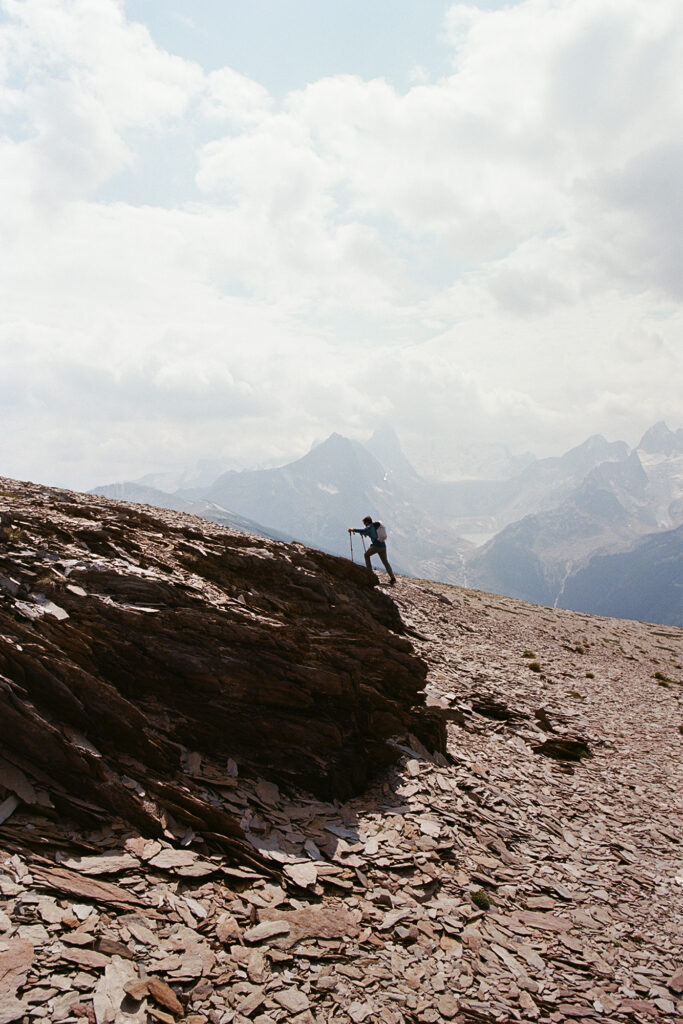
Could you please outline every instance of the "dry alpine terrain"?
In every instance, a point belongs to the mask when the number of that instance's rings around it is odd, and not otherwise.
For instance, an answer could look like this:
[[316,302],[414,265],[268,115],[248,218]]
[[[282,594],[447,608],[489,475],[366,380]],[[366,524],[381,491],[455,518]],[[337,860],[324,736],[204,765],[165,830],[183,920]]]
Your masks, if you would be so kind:
[[683,743],[682,630],[588,616],[425,581],[401,578],[389,596],[358,566],[308,549],[236,533],[189,516],[0,479],[0,1022],[271,1024],[275,1022],[493,1022],[683,1021],[681,763]]

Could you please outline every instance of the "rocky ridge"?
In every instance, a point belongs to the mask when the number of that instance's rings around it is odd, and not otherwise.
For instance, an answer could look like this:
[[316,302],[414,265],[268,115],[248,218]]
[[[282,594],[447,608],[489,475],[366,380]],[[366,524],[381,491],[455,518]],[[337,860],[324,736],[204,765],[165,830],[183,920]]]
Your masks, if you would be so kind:
[[[448,749],[435,755],[410,731],[392,747],[399,758],[360,794],[340,801],[316,798],[268,765],[268,780],[251,764],[215,749],[183,748],[174,769],[174,784],[229,815],[241,830],[230,845],[167,810],[156,836],[111,813],[79,822],[74,811],[77,783],[60,807],[44,805],[49,779],[28,778],[12,748],[0,769],[0,888],[5,901],[0,916],[0,1021],[188,1021],[194,1024],[349,1022],[566,1022],[683,1020],[680,796],[682,630],[587,616],[424,581],[400,580],[392,595],[427,673],[427,700],[448,723]],[[67,624],[47,608],[66,608],[58,586],[38,601],[35,579],[28,593],[3,593],[3,644],[21,625],[41,636]],[[408,660],[397,612],[349,565],[343,570],[366,597]],[[123,550],[114,512],[99,540]],[[328,579],[317,553],[293,548],[315,564],[313,579]],[[201,523],[205,540],[184,536],[192,546],[224,535]],[[44,611],[29,619],[16,601]],[[25,492],[27,505],[46,495],[39,489]],[[82,750],[84,737],[71,733],[73,748]]]
[[[413,654],[395,606],[361,567],[319,552],[214,527],[193,517],[6,481],[0,484],[0,696],[2,744],[18,766],[48,774],[50,798],[87,818],[83,797],[144,828],[162,831],[162,813],[121,781],[124,774],[152,788],[161,807],[196,825],[203,796],[184,781],[185,794],[173,781],[189,746],[211,755],[225,753],[281,781],[304,784],[319,795],[345,796],[363,787],[373,772],[396,756],[386,739],[407,731],[424,732],[434,748],[443,747],[443,727],[421,704],[426,668]],[[70,798],[78,778],[81,803]]]

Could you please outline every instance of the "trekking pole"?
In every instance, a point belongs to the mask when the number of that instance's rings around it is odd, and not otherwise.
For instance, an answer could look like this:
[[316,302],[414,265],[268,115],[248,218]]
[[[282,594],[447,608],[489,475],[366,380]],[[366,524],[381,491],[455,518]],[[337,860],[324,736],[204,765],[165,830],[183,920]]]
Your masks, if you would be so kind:
[[349,531],[349,535],[351,554],[351,561],[354,562],[353,549],[352,537],[353,535],[351,531]]

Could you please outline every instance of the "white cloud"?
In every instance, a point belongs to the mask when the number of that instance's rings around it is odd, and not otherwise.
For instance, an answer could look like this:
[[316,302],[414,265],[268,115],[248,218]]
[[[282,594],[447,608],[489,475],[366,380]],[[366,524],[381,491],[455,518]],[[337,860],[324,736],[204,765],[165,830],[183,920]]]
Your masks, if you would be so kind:
[[270,113],[272,106],[272,100],[267,90],[258,83],[231,68],[227,67],[211,72],[208,77],[206,93],[202,103],[202,112],[208,117],[228,120],[244,124],[257,123]]
[[166,120],[183,116],[193,96],[203,87],[204,75],[200,67],[157,49],[143,25],[127,23],[122,5],[104,0],[4,0],[3,6],[9,20],[0,27],[1,78],[3,102],[21,122],[21,142],[17,142],[22,171],[38,201],[64,202],[87,194],[135,159],[125,136],[132,129],[160,130]]
[[[635,433],[667,415],[678,426],[680,355],[680,202],[683,18],[678,0],[530,0],[493,12],[457,3],[444,26],[453,50],[453,74],[435,82],[424,68],[417,85],[401,94],[384,80],[345,75],[322,78],[276,103],[261,84],[229,67],[211,71],[167,52],[113,0],[0,0],[7,20],[0,28],[0,106],[9,128],[0,142],[0,225],[11,256],[0,267],[5,304],[0,319],[0,347],[4,373],[0,394],[13,428],[0,444],[0,472],[41,475],[61,465],[65,481],[82,485],[156,468],[156,460],[218,454],[258,460],[300,453],[330,429],[365,437],[379,419],[392,419],[414,447],[464,434],[511,441],[523,448],[562,447],[613,424]],[[166,205],[151,192],[148,205],[98,200],[98,190],[132,175],[157,138],[171,144],[171,128],[194,148],[183,206]],[[160,160],[155,169],[160,197],[175,168]]]
[[103,114],[117,127],[138,126],[159,127],[165,118],[182,115],[191,97],[202,85],[204,77],[201,67],[157,48],[143,24],[127,22],[124,4],[106,0],[3,0],[3,6],[9,20],[2,29],[2,43],[7,69],[29,83],[42,80],[69,81],[100,104]]

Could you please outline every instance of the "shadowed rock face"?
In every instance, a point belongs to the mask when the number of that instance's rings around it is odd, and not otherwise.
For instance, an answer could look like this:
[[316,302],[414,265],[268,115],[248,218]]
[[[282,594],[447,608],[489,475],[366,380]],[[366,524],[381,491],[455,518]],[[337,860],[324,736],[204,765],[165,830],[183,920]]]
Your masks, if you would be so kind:
[[31,780],[33,799],[50,813],[98,820],[103,809],[153,833],[164,828],[164,812],[227,843],[240,843],[240,826],[223,811],[212,806],[184,768],[189,750],[238,760],[244,767],[326,796],[346,796],[363,788],[374,772],[394,759],[389,737],[413,731],[432,749],[445,749],[443,726],[420,705],[427,668],[413,653],[394,605],[362,567],[320,552],[240,534],[179,513],[152,509],[0,479],[0,738],[2,756]]

